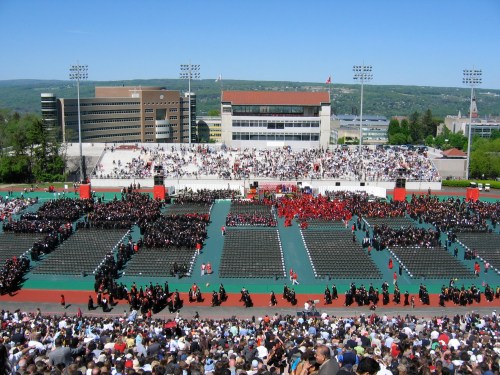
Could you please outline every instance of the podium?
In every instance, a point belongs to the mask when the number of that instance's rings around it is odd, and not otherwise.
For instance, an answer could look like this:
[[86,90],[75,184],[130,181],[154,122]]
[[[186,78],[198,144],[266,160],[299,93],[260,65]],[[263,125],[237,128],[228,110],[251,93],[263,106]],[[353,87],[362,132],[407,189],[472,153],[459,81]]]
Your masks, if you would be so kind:
[[471,187],[470,187],[466,189],[466,201],[468,202],[470,201],[474,202],[478,200],[479,198],[479,188]]
[[91,199],[92,194],[91,193],[91,185],[90,183],[88,184],[80,184],[79,191],[80,200],[81,199]]
[[394,188],[393,193],[393,200],[396,201],[405,201],[406,199],[406,188]]
[[404,178],[396,178],[396,182],[395,187],[393,191],[393,200],[396,201],[405,201],[406,199],[406,179]]
[[155,200],[159,200],[164,201],[166,196],[166,189],[164,185],[164,177],[163,166],[161,165],[155,165],[153,169],[154,171],[154,178],[153,197]]
[[153,197],[155,200],[159,200],[164,201],[166,196],[166,189],[164,185],[155,185],[153,188]]

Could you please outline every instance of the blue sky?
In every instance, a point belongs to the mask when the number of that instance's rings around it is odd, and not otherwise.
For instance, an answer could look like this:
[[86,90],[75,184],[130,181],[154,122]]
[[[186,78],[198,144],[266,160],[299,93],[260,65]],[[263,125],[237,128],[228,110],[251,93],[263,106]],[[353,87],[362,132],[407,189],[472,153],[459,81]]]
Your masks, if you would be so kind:
[[483,70],[483,88],[500,89],[500,0],[309,0],[253,0],[249,1],[227,0],[87,0],[83,1],[57,0],[0,0],[0,79],[68,79],[68,67],[78,61],[89,66],[89,81],[161,78],[179,78],[179,64],[191,62],[201,65],[201,77],[215,79],[220,73],[224,79],[324,82],[332,74],[332,83],[353,83],[352,66],[363,63],[372,65],[374,72],[373,84],[390,84],[462,87],[462,69],[475,67]]

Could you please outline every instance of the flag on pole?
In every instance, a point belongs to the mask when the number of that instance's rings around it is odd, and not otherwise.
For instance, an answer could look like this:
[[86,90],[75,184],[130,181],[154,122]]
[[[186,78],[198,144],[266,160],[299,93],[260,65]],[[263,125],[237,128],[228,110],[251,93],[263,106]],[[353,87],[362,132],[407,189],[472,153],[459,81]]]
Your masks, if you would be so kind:
[[325,83],[328,84],[332,83],[331,82],[331,76],[329,76]]
[[222,77],[220,73],[218,77],[215,81],[216,82],[218,82],[222,80]]

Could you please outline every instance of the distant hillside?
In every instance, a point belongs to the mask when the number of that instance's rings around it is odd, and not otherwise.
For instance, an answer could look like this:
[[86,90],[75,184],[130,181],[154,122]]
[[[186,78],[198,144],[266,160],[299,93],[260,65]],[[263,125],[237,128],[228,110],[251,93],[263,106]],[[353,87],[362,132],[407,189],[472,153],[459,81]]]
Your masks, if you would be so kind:
[[[402,115],[409,115],[415,111],[422,112],[430,108],[434,116],[441,117],[452,114],[456,115],[460,110],[463,114],[468,113],[470,94],[470,89],[464,88],[425,87],[415,86],[394,86],[366,85],[364,92],[364,113],[389,116]],[[45,92],[54,93],[57,97],[66,98],[76,97],[76,84],[71,81],[39,80],[5,80],[0,82],[0,108],[6,108],[22,113],[40,113],[40,93]],[[294,82],[256,81],[223,80],[223,90],[256,90],[309,91],[328,90],[327,85],[315,83]],[[169,89],[187,91],[187,81],[178,79],[156,79],[152,80],[104,81],[88,81],[81,83],[81,97],[93,97],[95,86],[161,86]],[[192,91],[197,94],[197,105],[198,115],[202,115],[213,109],[220,109],[220,83],[212,79],[192,81]],[[358,112],[360,96],[360,86],[334,84],[332,88],[332,109],[335,114],[349,114]],[[478,89],[477,94],[477,101],[480,115],[500,116],[500,90]]]

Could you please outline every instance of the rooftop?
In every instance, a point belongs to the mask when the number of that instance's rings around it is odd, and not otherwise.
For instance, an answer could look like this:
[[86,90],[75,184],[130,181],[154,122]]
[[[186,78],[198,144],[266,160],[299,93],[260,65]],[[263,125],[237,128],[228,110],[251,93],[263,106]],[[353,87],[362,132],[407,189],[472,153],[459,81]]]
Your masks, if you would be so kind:
[[222,102],[230,102],[234,105],[297,105],[316,106],[322,103],[330,103],[329,92],[292,92],[270,91],[223,91],[222,96]]
[[456,148],[452,148],[442,152],[443,157],[450,158],[462,158],[467,156],[467,154],[460,150]]

